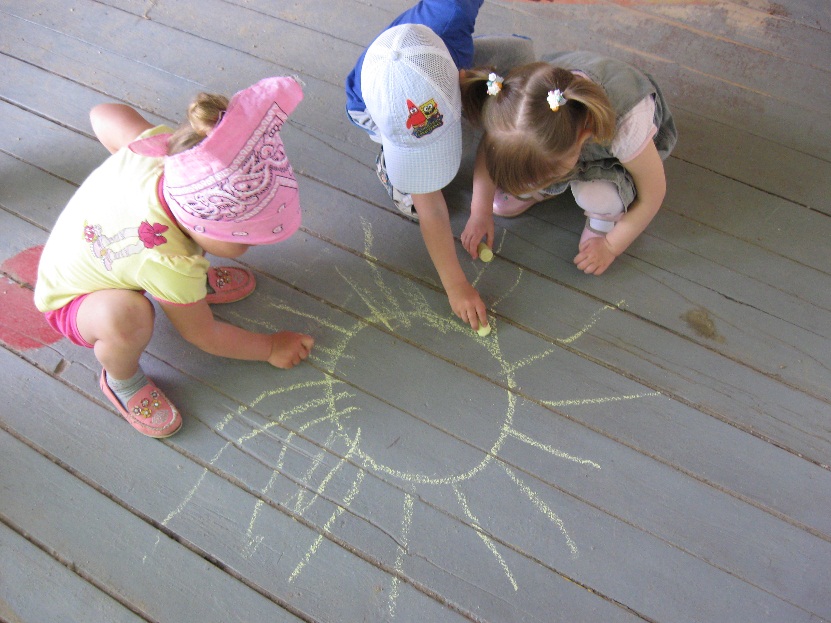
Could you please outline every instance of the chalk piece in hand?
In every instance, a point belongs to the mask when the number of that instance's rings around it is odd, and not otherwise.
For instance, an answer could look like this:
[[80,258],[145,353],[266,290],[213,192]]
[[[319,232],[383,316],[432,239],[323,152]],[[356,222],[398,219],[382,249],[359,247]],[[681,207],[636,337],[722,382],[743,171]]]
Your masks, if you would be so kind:
[[484,337],[490,334],[491,330],[491,328],[489,324],[487,325],[480,325],[480,326],[477,332],[479,336]]
[[477,248],[478,255],[481,260],[486,263],[492,261],[494,255],[492,251],[485,242],[480,242]]

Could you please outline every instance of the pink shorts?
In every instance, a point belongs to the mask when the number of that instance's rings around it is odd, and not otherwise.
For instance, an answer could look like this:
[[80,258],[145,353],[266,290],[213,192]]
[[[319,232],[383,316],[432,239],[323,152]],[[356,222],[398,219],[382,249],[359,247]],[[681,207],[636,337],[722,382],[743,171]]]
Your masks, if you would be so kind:
[[49,311],[44,314],[47,321],[55,330],[66,337],[72,342],[77,345],[93,349],[93,345],[86,341],[81,335],[77,326],[77,313],[80,305],[89,294],[85,294],[77,297],[69,303],[61,308],[55,310]]

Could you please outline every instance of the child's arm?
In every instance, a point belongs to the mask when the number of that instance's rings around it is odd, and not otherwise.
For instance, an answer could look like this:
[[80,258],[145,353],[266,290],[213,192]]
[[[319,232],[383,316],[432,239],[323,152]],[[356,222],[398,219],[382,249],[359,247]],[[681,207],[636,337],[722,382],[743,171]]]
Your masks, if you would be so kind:
[[448,212],[443,194],[440,190],[426,194],[413,194],[413,201],[418,216],[423,237],[432,261],[438,272],[442,284],[447,294],[453,312],[475,330],[488,324],[486,308],[478,293],[469,283],[461,268],[456,252]]
[[473,188],[471,206],[471,215],[461,236],[461,243],[475,260],[478,256],[477,247],[485,236],[489,248],[493,248],[494,236],[493,203],[496,187],[487,170],[483,149],[480,142],[475,164],[473,178]]
[[641,154],[623,165],[632,176],[637,194],[636,198],[621,219],[605,237],[591,238],[580,245],[579,254],[573,259],[578,268],[589,274],[601,275],[615,258],[624,252],[628,247],[645,229],[660,209],[666,192],[666,181],[663,163],[653,142],[650,141]]
[[244,360],[266,361],[275,367],[287,369],[292,367],[308,357],[314,342],[312,336],[286,331],[270,334],[256,333],[216,320],[207,302],[203,301],[189,305],[159,304],[174,326],[187,341],[208,353],[229,358]]
[[144,131],[154,126],[145,119],[134,109],[124,104],[107,103],[95,106],[90,113],[90,121],[97,138],[110,152],[114,153],[134,140]]

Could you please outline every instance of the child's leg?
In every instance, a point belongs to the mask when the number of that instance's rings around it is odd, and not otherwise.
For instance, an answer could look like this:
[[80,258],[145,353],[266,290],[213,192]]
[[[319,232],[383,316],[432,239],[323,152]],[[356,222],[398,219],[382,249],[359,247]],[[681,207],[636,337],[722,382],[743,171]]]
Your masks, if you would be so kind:
[[591,181],[571,181],[571,188],[576,202],[584,211],[588,219],[581,239],[582,243],[586,238],[601,236],[609,233],[625,211],[625,206],[619,194],[617,186],[613,182],[602,180],[595,180]]
[[83,338],[93,346],[96,357],[104,368],[100,382],[102,390],[106,396],[135,429],[146,435],[158,438],[167,437],[177,432],[183,423],[178,411],[155,385],[146,378],[139,365],[139,358],[152,337],[155,312],[149,300],[141,292],[126,290],[104,290],[88,294],[79,307],[75,320],[78,331]]
[[376,172],[378,177],[397,209],[409,218],[415,221],[419,221],[419,217],[414,205],[413,199],[411,193],[404,193],[394,187],[390,181],[387,174],[383,149],[381,149],[376,159]]
[[123,380],[131,378],[139,370],[139,358],[152,337],[154,317],[155,313],[151,302],[140,292],[128,290],[103,290],[89,294],[78,309],[76,321],[79,332],[93,347],[97,359],[112,378]]
[[515,196],[505,192],[501,188],[497,188],[494,195],[493,206],[492,205],[494,215],[511,218],[518,216],[528,210],[533,206],[549,197],[538,192],[529,195]]

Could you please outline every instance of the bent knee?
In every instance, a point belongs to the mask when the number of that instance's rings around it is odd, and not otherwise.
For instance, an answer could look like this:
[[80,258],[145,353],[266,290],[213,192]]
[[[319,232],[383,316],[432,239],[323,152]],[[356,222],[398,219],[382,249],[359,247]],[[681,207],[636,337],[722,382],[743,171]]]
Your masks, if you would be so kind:
[[614,183],[602,180],[586,181],[588,182],[576,181],[571,183],[572,193],[579,207],[583,209],[588,216],[605,220],[616,220],[624,213],[625,206]]
[[155,311],[151,302],[141,292],[126,290],[106,290],[90,294],[85,300],[78,312],[77,323],[82,335],[91,343],[101,340],[136,344],[148,342],[152,335],[155,316]]

